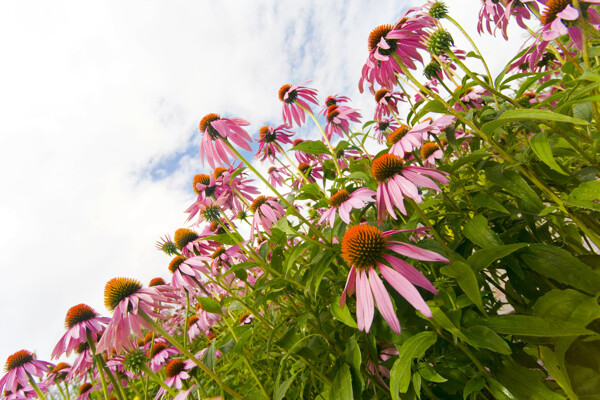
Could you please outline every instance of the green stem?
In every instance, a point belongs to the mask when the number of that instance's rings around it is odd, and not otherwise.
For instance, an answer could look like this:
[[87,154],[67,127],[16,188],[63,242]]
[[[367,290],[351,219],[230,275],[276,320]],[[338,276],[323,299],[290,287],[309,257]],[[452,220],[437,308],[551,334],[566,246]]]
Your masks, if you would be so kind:
[[42,400],[46,400],[46,398],[44,394],[42,393],[34,379],[31,374],[27,371],[25,371],[29,379],[29,381],[31,385],[35,391],[38,396],[38,398]]
[[86,329],[86,337],[90,350],[92,354],[93,361],[99,373],[102,386],[103,393],[105,400],[109,398],[107,389],[106,380],[103,367],[100,364],[100,362],[97,357],[95,346],[90,331]]
[[144,311],[140,309],[138,311],[138,315],[151,326],[184,355],[198,366],[203,371],[208,375],[224,390],[236,398],[241,398],[243,397],[224,383],[222,381],[214,372],[207,367],[185,348],[173,337],[169,334],[149,316]]
[[141,367],[142,371],[149,377],[163,388],[172,396],[176,396],[178,394],[172,388],[167,385],[166,384],[163,379],[156,375],[147,365],[143,364]]

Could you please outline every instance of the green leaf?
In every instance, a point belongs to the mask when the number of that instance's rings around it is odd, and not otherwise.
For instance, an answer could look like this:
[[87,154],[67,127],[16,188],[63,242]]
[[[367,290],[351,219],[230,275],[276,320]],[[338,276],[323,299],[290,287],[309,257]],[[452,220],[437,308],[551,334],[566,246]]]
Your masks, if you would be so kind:
[[552,151],[547,136],[546,132],[540,132],[535,135],[530,139],[530,143],[531,147],[534,152],[540,159],[543,162],[551,168],[564,175],[568,175],[556,161],[553,156]]
[[463,227],[463,234],[476,245],[483,248],[501,245],[502,243],[498,235],[489,228],[486,218],[481,215],[476,215]]
[[465,341],[468,341],[468,339],[454,324],[448,317],[439,307],[429,304],[433,317],[436,323],[437,323],[443,328],[451,333],[455,336]]
[[469,257],[467,261],[472,268],[476,271],[480,271],[488,266],[496,260],[503,258],[528,245],[527,243],[517,243],[515,244],[501,245],[485,248],[477,251]]
[[196,298],[199,302],[203,310],[207,311],[208,312],[218,314],[222,314],[222,308],[220,304],[214,300],[206,297],[202,297],[200,296]]
[[519,255],[522,260],[533,270],[542,275],[568,285],[592,295],[596,295],[600,290],[600,276],[593,271],[590,266],[583,263],[573,256],[567,251],[554,246],[542,244],[533,244]]
[[332,383],[330,399],[333,400],[349,400],[353,399],[352,380],[350,369],[348,365],[344,363],[338,370]]
[[542,110],[523,109],[521,110],[512,110],[506,111],[497,119],[484,124],[481,129],[485,133],[489,135],[504,124],[511,122],[523,120],[530,120],[542,122],[547,121],[553,121],[584,125],[588,124],[586,121],[550,111]]
[[411,366],[414,359],[423,357],[425,353],[437,340],[437,335],[429,331],[423,331],[407,339],[401,346],[397,346],[399,352],[398,359],[396,359],[390,372],[390,391],[393,399],[396,400],[400,399],[398,392],[406,393],[409,387],[411,379]]
[[571,289],[562,290],[554,289],[538,299],[534,306],[534,315],[548,320],[563,321],[569,322],[577,325],[583,328],[596,319],[600,318],[600,306],[595,298]]
[[274,400],[281,400],[285,398],[285,395],[290,386],[293,382],[297,374],[298,373],[296,373],[282,383],[277,389],[273,397]]
[[585,71],[578,79],[579,80],[583,80],[600,82],[600,74],[594,72],[587,70],[589,71]]
[[341,308],[339,305],[339,298],[330,305],[330,311],[334,318],[338,320],[346,325],[351,327],[357,329],[357,323],[352,317],[348,308],[348,307]]
[[298,150],[310,154],[314,155],[325,154],[330,154],[329,150],[323,142],[319,140],[320,141],[305,141],[298,144],[289,150]]
[[486,348],[498,353],[508,355],[512,353],[512,352],[509,346],[502,338],[489,328],[484,326],[473,326],[462,330],[465,335],[469,339],[469,343],[475,346],[475,347]]
[[512,395],[510,391],[497,381],[489,376],[487,379],[488,384],[488,388],[490,392],[494,397],[494,399],[501,400],[517,400],[517,398]]
[[564,322],[558,323],[555,321],[549,321],[538,317],[523,315],[513,315],[511,314],[478,319],[473,321],[474,324],[488,327],[498,333],[524,336],[545,337],[576,336],[593,334],[594,332],[580,327],[574,324]]
[[440,375],[435,371],[433,367],[427,364],[424,363],[419,366],[418,373],[422,378],[428,381],[433,382],[440,383],[445,382],[448,380],[447,379]]
[[240,354],[243,352],[244,346],[248,339],[252,337],[256,333],[251,329],[249,329],[243,333],[239,338],[233,349],[234,354],[235,353]]
[[463,399],[466,400],[468,396],[472,393],[480,391],[484,387],[485,383],[485,379],[481,376],[470,379],[465,386],[463,392]]
[[202,363],[209,369],[214,371],[215,364],[216,360],[216,356],[215,341],[213,340],[208,347],[202,359]]
[[513,195],[525,201],[529,207],[539,212],[544,206],[537,194],[521,176],[516,172],[512,170],[504,170],[498,167],[486,171],[486,177],[492,182]]
[[568,204],[597,211],[600,211],[600,181],[596,180],[585,182],[581,184],[570,193],[566,201]]
[[455,279],[460,287],[471,301],[475,304],[482,313],[486,314],[483,306],[478,282],[475,274],[469,265],[459,261],[456,261],[439,269],[442,273]]
[[234,232],[230,232],[228,233],[216,235],[205,237],[206,240],[211,240],[227,245],[235,245],[241,242],[243,242],[243,238],[238,234]]
[[554,392],[544,384],[541,377],[532,370],[521,366],[511,361],[505,362],[504,366],[501,370],[496,372],[496,376],[501,383],[517,398],[521,400],[565,400],[564,396]]
[[561,368],[557,357],[555,353],[549,348],[544,346],[539,347],[540,358],[543,362],[545,367],[549,373],[559,385],[565,392],[570,399],[577,400],[578,398],[574,392],[568,377],[565,370]]
[[487,157],[491,157],[491,154],[484,150],[476,150],[470,154],[465,157],[462,157],[456,160],[451,166],[450,172],[454,172],[464,165],[473,165],[475,162]]
[[476,206],[493,210],[509,214],[511,213],[501,204],[492,197],[484,192],[480,192],[479,194],[472,199],[472,203]]

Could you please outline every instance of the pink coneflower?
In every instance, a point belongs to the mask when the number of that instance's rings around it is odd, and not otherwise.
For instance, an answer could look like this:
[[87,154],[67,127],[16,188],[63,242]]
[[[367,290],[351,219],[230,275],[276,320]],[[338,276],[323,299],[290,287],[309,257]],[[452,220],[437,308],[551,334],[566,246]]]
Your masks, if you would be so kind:
[[90,349],[88,343],[81,343],[75,351],[77,355],[69,372],[66,379],[70,381],[79,376],[84,376],[95,368],[94,364],[94,360]]
[[[437,79],[432,77],[429,81],[424,84],[425,87],[431,91],[435,93],[439,93],[439,91],[436,87],[439,83]],[[415,94],[414,101],[417,102],[425,99],[429,96],[420,90]]]
[[398,92],[391,91],[385,88],[382,88],[376,92],[374,96],[376,101],[377,105],[375,110],[374,119],[379,121],[383,120],[387,116],[391,116],[393,111],[393,113],[398,114],[398,102],[402,101],[405,94]]
[[385,216],[386,210],[393,219],[397,219],[394,207],[398,208],[402,214],[407,215],[404,203],[404,197],[408,196],[418,203],[423,202],[417,186],[421,186],[435,190],[440,191],[439,186],[429,178],[433,178],[443,184],[448,184],[449,180],[445,177],[448,173],[427,168],[412,166],[406,166],[402,158],[389,153],[384,154],[373,161],[372,168],[372,175],[379,183],[377,190],[376,202],[377,206],[378,220],[382,221]]
[[79,387],[78,392],[79,396],[74,400],[88,400],[91,393],[95,390],[93,384],[92,384],[88,382],[84,383]]
[[276,167],[270,167],[268,171],[268,177],[269,183],[275,187],[279,186],[283,186],[285,181],[290,175],[285,169],[281,169]]
[[[466,111],[462,105],[463,103],[467,109],[475,108],[476,109],[481,109],[484,103],[482,96],[490,96],[490,93],[484,89],[480,87],[469,87],[464,89],[462,95],[461,93],[460,101],[462,104],[458,102],[454,104],[454,110],[466,112]],[[456,91],[461,91],[463,88],[459,86]]]
[[365,207],[366,203],[375,201],[372,196],[376,195],[377,193],[367,188],[361,188],[349,194],[344,188],[332,195],[329,201],[331,207],[326,211],[325,211],[317,224],[319,225],[326,221],[328,221],[331,228],[334,227],[336,213],[339,212],[340,217],[346,224],[350,224],[350,214],[353,209],[360,209]]
[[482,6],[479,12],[479,19],[477,27],[477,32],[481,35],[484,31],[484,24],[486,29],[490,34],[495,36],[496,31],[499,27],[502,32],[504,39],[508,40],[507,32],[507,28],[509,21],[510,13],[506,12],[504,5],[501,1],[487,0],[482,0]]
[[[238,263],[247,261],[247,256],[241,251],[241,247],[238,245],[234,245],[226,249],[224,246],[221,246],[215,250],[211,256],[212,260],[211,265],[212,272],[216,275],[231,268],[231,266]],[[242,245],[246,245],[246,242],[243,242]]]
[[[307,153],[304,152],[300,150],[293,150],[295,154],[295,156],[299,163],[310,163],[310,162],[318,160],[317,156]],[[295,139],[293,143],[294,147],[305,141],[302,139]]]
[[[20,385],[18,385],[16,390],[14,391],[5,390],[2,396],[2,400],[25,400],[38,398],[34,388],[30,384],[23,387]],[[42,392],[47,392],[49,384],[48,386],[41,381],[38,386]]]
[[369,36],[368,43],[369,55],[363,68],[359,84],[359,89],[362,94],[364,81],[367,81],[370,90],[374,92],[373,86],[376,82],[381,86],[391,91],[397,82],[396,73],[402,73],[400,66],[393,56],[395,54],[408,69],[416,69],[415,61],[423,62],[418,50],[425,49],[425,43],[429,35],[425,28],[436,26],[437,20],[421,12],[421,8],[411,8],[393,25],[382,25],[374,29]]
[[224,165],[230,165],[229,159],[229,155],[236,157],[234,153],[223,143],[222,139],[227,139],[248,151],[252,151],[249,144],[252,140],[248,133],[241,127],[250,125],[249,122],[240,118],[221,118],[218,114],[210,113],[205,116],[199,124],[199,129],[203,136],[200,147],[200,157],[203,166],[205,157],[211,167],[215,168],[215,162]]
[[[580,51],[583,47],[582,32],[581,27],[572,22],[579,18],[579,11],[572,6],[570,0],[548,0],[544,2],[546,7],[542,12],[540,21],[543,25],[541,32],[543,41],[549,42],[563,35],[569,35],[570,39]],[[595,28],[599,29],[600,17],[595,9],[591,8],[587,8],[584,15]],[[589,4],[600,4],[600,0],[587,0],[579,2],[585,7]]]
[[30,384],[30,376],[32,381],[34,376],[41,378],[45,372],[54,367],[54,364],[45,361],[37,360],[35,354],[26,350],[20,350],[8,357],[5,366],[6,373],[0,380],[0,393],[4,389],[10,392],[14,392],[18,390],[18,386],[20,385],[24,387]]
[[[198,288],[198,284],[203,278],[203,273],[210,273],[210,270],[203,264],[210,259],[206,256],[200,256],[194,257],[189,260],[196,260],[192,263],[182,256],[176,256],[170,261],[168,269],[173,274],[172,277],[171,286],[187,290],[192,292]],[[197,261],[205,261],[203,262],[194,262]]]
[[337,133],[340,137],[344,137],[344,133],[349,131],[350,126],[349,125],[350,122],[360,122],[361,114],[356,109],[346,106],[340,106],[335,104],[328,107],[326,118],[328,122],[326,126],[325,131],[328,140],[332,139],[334,133]]
[[273,198],[262,195],[256,198],[252,204],[251,209],[254,214],[251,226],[250,237],[254,238],[254,230],[260,233],[260,225],[270,234],[271,232],[271,228],[279,219],[285,215],[285,211],[281,205]]
[[191,342],[196,337],[201,334],[208,336],[211,334],[210,328],[216,324],[221,320],[221,315],[214,313],[210,313],[202,309],[198,303],[198,311],[197,315],[191,316],[188,321],[188,336]]
[[137,280],[119,277],[111,280],[106,284],[104,292],[105,306],[113,312],[113,316],[98,344],[97,352],[117,350],[116,351],[131,349],[137,344],[131,334],[143,338],[142,327],[153,330],[151,326],[139,315],[140,311],[153,318],[163,318],[157,311],[168,307],[162,303],[170,303],[177,297],[174,293],[174,289],[168,285],[145,288]]
[[438,144],[434,142],[428,142],[423,145],[420,150],[420,154],[424,167],[429,168],[435,168],[435,160],[443,158],[443,152],[440,148]]
[[175,386],[177,389],[181,389],[183,380],[189,379],[190,375],[186,372],[195,367],[195,364],[189,360],[185,361],[181,359],[172,359],[167,365],[165,369],[165,384],[171,387]]
[[427,139],[429,135],[438,136],[449,126],[455,121],[455,117],[450,115],[446,115],[435,120],[428,118],[422,122],[413,126],[410,130],[410,132],[422,135],[422,139]]
[[[263,161],[267,158],[272,164],[275,160],[275,154],[280,153],[281,145],[284,144],[292,144],[292,140],[290,139],[294,134],[288,129],[286,125],[281,125],[277,127],[265,126],[259,130],[259,138],[255,140],[259,141],[259,147],[254,157]],[[261,153],[263,153],[261,158]]]
[[332,95],[327,97],[325,101],[325,104],[321,109],[319,113],[325,117],[327,116],[328,108],[333,105],[350,101],[350,98],[346,96],[342,96],[335,94],[337,95]]
[[367,368],[371,373],[372,375],[376,377],[381,384],[389,390],[389,387],[383,379],[383,377],[390,379],[390,370],[382,364],[382,363],[395,356],[398,356],[399,352],[393,345],[388,345],[391,347],[387,347],[380,350],[378,355],[377,360],[369,359],[367,363]]
[[279,99],[284,103],[282,113],[284,122],[290,129],[295,121],[298,126],[301,126],[305,121],[305,110],[312,112],[312,111],[308,102],[312,102],[315,106],[318,102],[316,98],[317,90],[302,86],[300,86],[311,81],[305,81],[298,85],[291,85],[287,84],[281,87],[279,91]]
[[403,125],[388,135],[387,140],[388,143],[391,147],[389,153],[404,158],[406,153],[410,153],[421,146],[423,142],[423,135],[417,131],[412,131],[407,125]]
[[84,304],[79,304],[69,309],[66,316],[65,323],[67,331],[61,338],[55,347],[51,355],[51,359],[56,359],[65,353],[67,357],[70,355],[71,351],[75,349],[83,342],[87,342],[87,334],[90,333],[93,337],[97,337],[98,333],[102,333],[106,329],[104,325],[109,323],[110,318],[102,317],[92,308]]
[[387,239],[393,234],[411,230],[383,232],[374,226],[366,225],[358,225],[349,229],[345,234],[342,240],[342,255],[344,259],[351,268],[340,301],[341,308],[345,305],[346,297],[356,292],[356,308],[358,328],[362,331],[369,332],[374,314],[373,297],[382,316],[395,333],[400,333],[401,328],[390,297],[377,272],[376,267],[387,282],[414,307],[427,317],[432,318],[430,309],[414,285],[421,287],[435,294],[438,293],[434,286],[414,267],[396,256],[399,255],[425,261],[438,261],[449,262],[449,260],[437,253],[409,244]]
[[395,130],[399,128],[398,123],[393,119],[389,118],[385,118],[375,122],[374,127],[374,135],[378,142],[382,143],[385,139],[389,132],[393,132]]
[[64,381],[71,369],[71,365],[67,363],[63,362],[59,362],[56,366],[49,371],[44,381],[45,383],[53,385]]
[[[306,163],[303,162],[298,165],[298,169],[305,179],[312,183],[316,183],[316,179],[322,179],[323,177],[321,173],[323,169],[320,163],[316,162]],[[291,184],[292,187],[302,187],[306,183],[305,180],[298,176]]]
[[159,341],[157,340],[154,344],[150,352],[150,369],[154,372],[159,371],[162,367],[172,355],[179,354],[179,351],[174,347],[169,346],[168,344],[163,341]]

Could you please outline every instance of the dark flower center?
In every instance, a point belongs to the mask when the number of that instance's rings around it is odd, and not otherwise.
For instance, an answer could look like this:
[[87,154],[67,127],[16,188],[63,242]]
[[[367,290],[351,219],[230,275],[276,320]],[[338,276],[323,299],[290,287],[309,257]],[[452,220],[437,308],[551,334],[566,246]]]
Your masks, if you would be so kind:
[[203,133],[207,131],[213,141],[221,137],[220,133],[210,124],[213,122],[220,119],[220,115],[213,113],[209,113],[202,119],[199,125],[200,131]]
[[255,212],[269,199],[266,197],[267,196],[261,195],[254,200],[251,206],[251,209],[253,213],[257,213]]
[[171,273],[175,273],[179,268],[179,267],[182,263],[186,261],[186,258],[182,256],[177,256],[173,258],[169,264],[168,268]]
[[270,167],[268,170],[268,174],[271,174],[275,172],[278,172],[278,169],[275,167]]
[[378,125],[378,130],[381,132],[383,132],[387,130],[390,124],[390,123],[386,121],[384,122],[379,122]]
[[326,118],[329,123],[332,123],[333,119],[340,114],[339,110],[337,105],[333,105],[328,107],[327,114]]
[[439,147],[437,143],[433,142],[428,142],[423,145],[420,151],[420,154],[422,159],[426,159],[439,149]]
[[311,166],[307,163],[300,163],[298,167],[299,171],[306,177],[308,177],[310,174],[311,170]]
[[399,127],[399,128],[395,130],[388,136],[387,141],[390,146],[396,143],[406,135],[410,129],[407,125],[403,125]]
[[69,368],[70,366],[69,364],[64,362],[59,362],[50,372],[55,374],[66,368]]
[[217,258],[224,253],[225,253],[226,249],[222,246],[215,251],[214,252],[211,256],[211,258],[215,259]]
[[[283,102],[290,104],[294,103],[297,98],[298,95],[297,90],[293,89],[295,90],[290,91],[291,85],[287,84],[281,87],[279,91],[279,99]],[[286,93],[287,94],[287,98],[285,98]]]
[[337,104],[337,103],[336,99],[332,96],[328,96],[326,100],[326,105],[329,107],[333,105]]
[[210,196],[214,194],[215,190],[215,186],[209,187],[210,181],[210,176],[206,174],[196,174],[193,180],[193,189],[196,194],[200,196],[201,192],[197,187],[198,183],[203,185],[206,186],[204,190],[206,194],[206,196]]
[[159,353],[167,348],[167,346],[166,344],[161,342],[158,342],[154,344],[151,351],[150,357],[153,358]]
[[541,18],[541,23],[544,25],[549,25],[557,18],[557,14],[564,10],[567,6],[571,5],[571,0],[550,0],[546,3],[546,7],[543,11]]
[[91,383],[87,382],[83,384],[82,384],[79,389],[79,395],[82,395],[94,387],[93,386]]
[[374,96],[377,103],[379,103],[385,96],[389,92],[387,89],[383,88],[377,91]]
[[384,37],[393,29],[392,25],[386,24],[376,27],[370,34],[368,40],[368,46],[369,52],[377,48],[380,41],[383,37],[384,41],[391,47],[389,49],[385,49],[379,48],[379,53],[383,55],[388,55],[392,53],[397,49],[397,45],[395,40],[387,39]]
[[345,234],[342,240],[342,256],[348,265],[352,265],[359,269],[367,269],[376,266],[378,262],[382,259],[384,252],[387,248],[387,242],[381,230],[373,226],[367,225],[358,225],[349,229]]
[[175,232],[174,237],[174,242],[179,250],[181,250],[190,243],[198,239],[199,237],[197,233],[189,229],[185,228],[180,228]]
[[188,329],[199,320],[199,317],[196,315],[192,315],[188,320]]
[[69,309],[66,316],[65,323],[66,328],[69,329],[73,327],[77,324],[94,318],[98,316],[98,315],[94,309],[84,304],[79,304]]
[[404,161],[401,157],[391,154],[387,153],[374,160],[372,166],[372,174],[373,178],[380,182],[383,182],[397,174],[401,172],[404,167]]
[[259,131],[259,135],[260,139],[264,141],[266,143],[272,143],[276,141],[276,136],[277,136],[275,132],[272,128],[268,126],[263,126]]
[[343,203],[349,199],[350,197],[349,193],[346,190],[342,189],[332,195],[329,201],[331,207],[338,207]]
[[166,283],[163,278],[157,277],[158,278],[153,278],[150,282],[148,286],[151,287],[165,285]]
[[180,359],[172,359],[167,365],[165,369],[165,373],[167,378],[171,378],[177,376],[180,372],[184,370],[185,366],[184,361]]
[[88,342],[81,342],[74,351],[78,354],[80,354],[89,349],[89,345]]
[[27,350],[20,350],[8,357],[6,363],[5,367],[6,373],[18,367],[20,367],[29,362],[35,360],[35,355]]
[[130,278],[118,277],[111,280],[106,284],[104,292],[105,304],[108,310],[113,311],[119,304],[123,300],[139,291],[143,287],[139,281]]
[[224,173],[228,171],[226,168],[221,167],[217,167],[214,171],[214,175],[215,179],[217,179]]

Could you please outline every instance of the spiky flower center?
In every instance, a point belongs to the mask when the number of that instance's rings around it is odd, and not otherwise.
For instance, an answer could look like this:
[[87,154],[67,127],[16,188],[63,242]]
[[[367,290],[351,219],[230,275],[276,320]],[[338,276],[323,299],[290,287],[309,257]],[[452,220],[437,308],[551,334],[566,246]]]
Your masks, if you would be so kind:
[[440,28],[432,33],[429,39],[427,46],[427,50],[432,54],[439,55],[443,53],[447,49],[454,44],[452,35],[444,28]]
[[293,141],[293,145],[294,147],[301,143],[305,142],[304,141],[303,139],[296,139]]
[[273,173],[278,172],[278,169],[275,167],[271,167],[268,169],[268,173],[269,175]]
[[548,52],[546,52],[538,62],[536,65],[539,67],[544,67],[550,65],[556,60],[556,56],[552,53]]
[[377,103],[379,103],[389,92],[387,89],[383,88],[377,91],[374,96]]
[[391,133],[388,137],[387,139],[388,145],[392,146],[396,143],[406,135],[410,129],[407,125],[402,125]]
[[199,195],[203,192],[199,189],[198,190],[197,184],[200,184],[205,186],[204,191],[207,197],[213,195],[215,191],[215,187],[209,187],[210,181],[210,176],[206,174],[196,174],[193,180],[193,188],[194,192],[198,195]]
[[160,240],[156,242],[155,247],[159,250],[163,251],[166,254],[170,256],[176,254],[177,254],[177,248],[176,244],[172,241],[169,235],[164,235],[166,236],[160,239]]
[[182,371],[184,370],[185,366],[184,361],[181,359],[172,359],[167,365],[165,369],[165,373],[167,378],[172,378],[176,376]]
[[371,51],[377,48],[382,38],[390,47],[389,49],[385,49],[379,48],[379,53],[384,55],[388,55],[396,50],[396,41],[385,38],[388,33],[392,31],[393,27],[389,24],[385,24],[377,27],[370,33],[368,40],[368,50]]
[[188,320],[188,327],[190,327],[197,322],[198,322],[199,318],[197,315],[192,315]]
[[349,229],[345,234],[342,240],[342,256],[348,265],[352,265],[359,269],[367,269],[376,266],[381,260],[385,250],[387,249],[387,242],[381,230],[373,226],[367,225],[358,225]]
[[228,171],[226,168],[220,167],[216,167],[214,171],[214,175],[215,179],[217,179],[224,173]]
[[335,207],[338,208],[341,204],[348,200],[349,200],[350,196],[348,192],[346,190],[342,189],[330,197],[330,198],[329,202],[331,207]]
[[[279,99],[283,102],[290,104],[294,103],[298,96],[298,92],[295,89],[290,91],[291,85],[287,84],[281,87],[279,91]],[[285,98],[286,93],[287,94],[287,98]]]
[[214,204],[210,204],[212,205],[208,205],[202,210],[200,212],[206,220],[212,223],[218,221],[220,218],[221,210],[219,206]]
[[216,232],[216,234],[222,234],[226,233],[222,226],[219,224],[219,220],[217,217],[216,219],[211,221],[210,226],[210,231],[212,232]]
[[88,342],[81,342],[75,349],[75,353],[80,354],[84,352],[89,349],[89,345]]
[[124,366],[126,370],[136,373],[139,373],[145,364],[147,360],[146,354],[140,349],[135,349],[125,355],[123,362],[123,366]]
[[216,259],[226,251],[224,247],[222,246],[212,253],[211,258]]
[[329,107],[333,105],[337,104],[337,100],[332,96],[328,96],[326,100],[326,104],[328,108]]
[[199,124],[199,128],[202,133],[207,132],[212,140],[220,138],[221,136],[217,130],[213,127],[211,123],[220,119],[220,115],[214,113],[206,114]]
[[378,129],[381,133],[382,132],[386,131],[389,127],[390,123],[386,121],[382,122],[379,122],[378,125]]
[[420,154],[422,159],[426,159],[431,156],[434,152],[438,150],[439,148],[438,144],[434,142],[428,142],[423,145],[420,151]]
[[186,261],[186,258],[182,256],[177,256],[173,258],[169,264],[168,268],[171,273],[175,273],[179,268],[179,267],[182,263]]
[[373,161],[372,168],[372,174],[373,178],[380,182],[386,181],[390,178],[399,173],[403,170],[404,166],[404,160],[400,157],[392,154],[386,153],[381,156]]
[[340,112],[337,105],[333,105],[328,107],[326,118],[329,123],[332,123],[334,118],[338,116],[340,113]]
[[159,353],[167,348],[167,346],[165,343],[159,342],[155,342],[153,346],[150,355],[150,357],[153,358]]
[[559,13],[563,11],[567,6],[571,5],[571,0],[549,0],[546,4],[546,8],[544,9],[540,20],[543,25],[548,25],[552,23],[557,17]]
[[178,249],[181,250],[190,243],[194,241],[199,238],[198,234],[190,229],[184,228],[180,228],[175,232],[174,237],[174,241]]
[[424,68],[423,73],[424,75],[427,79],[438,78],[441,71],[441,67],[439,63],[435,60],[433,60]]
[[439,20],[447,16],[448,12],[448,9],[446,5],[441,1],[435,1],[430,7],[429,14],[430,16]]
[[93,388],[93,386],[91,383],[87,382],[81,385],[78,392],[80,396],[81,395],[82,395]]
[[263,126],[259,131],[259,135],[260,139],[266,143],[271,143],[275,142],[277,137],[276,133],[271,127],[267,126]]
[[65,321],[65,325],[68,330],[73,327],[79,323],[92,319],[98,316],[98,315],[94,309],[84,304],[78,304],[68,310]]
[[246,210],[241,210],[237,213],[236,218],[239,220],[245,221],[248,217],[248,214]]
[[151,287],[165,285],[166,283],[163,278],[157,277],[158,278],[154,278],[150,281],[148,286]]
[[117,277],[107,282],[104,292],[105,304],[106,308],[110,311],[114,311],[121,301],[134,294],[143,288],[142,284],[138,281],[134,279],[121,277]]
[[63,369],[70,368],[70,366],[68,363],[64,362],[59,362],[50,372],[55,374],[63,370]]
[[26,350],[20,350],[8,357],[6,363],[5,367],[6,373],[18,367],[20,367],[29,362],[35,360],[35,354]]
[[261,195],[254,200],[251,206],[251,209],[253,213],[256,213],[259,208],[264,204],[266,203],[268,199],[266,196],[262,195]]
[[311,168],[310,164],[306,163],[302,162],[304,163],[300,163],[298,167],[299,171],[305,176],[307,176],[310,174]]

